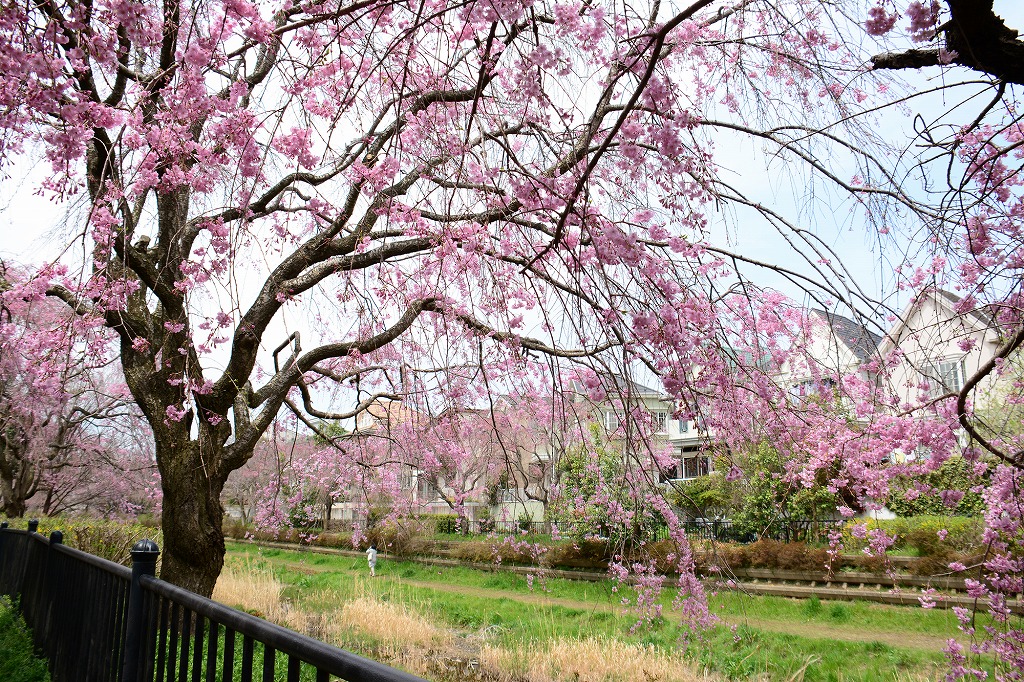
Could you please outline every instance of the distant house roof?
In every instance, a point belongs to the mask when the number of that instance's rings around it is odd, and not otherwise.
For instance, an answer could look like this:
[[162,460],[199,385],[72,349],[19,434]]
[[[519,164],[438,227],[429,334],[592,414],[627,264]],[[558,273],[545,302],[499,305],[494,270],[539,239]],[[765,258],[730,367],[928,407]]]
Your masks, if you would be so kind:
[[424,423],[430,420],[430,416],[425,413],[417,411],[399,400],[384,398],[378,398],[356,417],[356,432],[362,432],[403,425],[411,423]]
[[831,312],[816,309],[812,312],[823,318],[830,327],[835,337],[847,346],[855,355],[860,362],[866,362],[878,354],[878,347],[883,337],[866,329],[864,325],[844,316]]
[[951,317],[961,317],[975,322],[979,328],[991,328],[995,327],[995,322],[984,307],[975,307],[962,313],[957,313],[957,308],[963,299],[952,293],[936,287],[923,290],[908,304],[899,317],[895,325],[890,329],[882,343],[882,353],[887,352],[898,345],[905,330],[907,330],[909,321],[918,307],[930,297],[939,303],[943,304],[950,312]]
[[632,380],[619,375],[613,375],[613,379],[616,389],[623,394],[629,394],[639,397],[646,397],[669,398],[664,390],[649,387]]
[[[984,309],[975,307],[963,313],[974,318],[984,326],[992,326],[994,322]],[[961,297],[942,289],[935,288],[930,291],[938,297],[944,298],[954,309],[962,301]]]

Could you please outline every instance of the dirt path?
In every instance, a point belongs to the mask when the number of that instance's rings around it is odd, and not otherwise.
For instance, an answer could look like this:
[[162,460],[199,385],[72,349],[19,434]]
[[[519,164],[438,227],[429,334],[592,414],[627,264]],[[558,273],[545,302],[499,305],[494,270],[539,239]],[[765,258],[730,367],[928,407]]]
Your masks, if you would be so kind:
[[[855,642],[877,642],[897,648],[925,650],[931,652],[941,651],[946,645],[947,639],[940,636],[908,632],[864,631],[817,622],[799,622],[749,617],[721,616],[726,625],[744,625],[761,630],[821,640]],[[441,581],[420,581],[381,575],[384,580],[418,588],[491,599],[507,599],[540,606],[559,606],[587,612],[608,612],[622,615],[628,611],[624,608],[616,605],[547,596],[544,592],[522,593],[490,588],[455,585]],[[322,567],[297,561],[275,559],[273,562],[293,570],[309,574],[318,573],[345,573],[329,567]]]

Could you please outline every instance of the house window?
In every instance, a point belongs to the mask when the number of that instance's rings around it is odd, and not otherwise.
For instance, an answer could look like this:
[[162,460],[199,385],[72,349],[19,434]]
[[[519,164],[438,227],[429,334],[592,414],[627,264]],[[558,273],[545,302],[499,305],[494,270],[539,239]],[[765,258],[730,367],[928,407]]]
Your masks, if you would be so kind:
[[833,379],[829,378],[819,380],[811,379],[804,380],[792,385],[789,392],[791,396],[798,404],[810,398],[820,396],[829,396],[833,395],[836,383]]
[[605,427],[608,432],[613,432],[617,430],[621,423],[620,415],[614,411],[610,410],[605,412],[604,416],[605,418]]
[[410,469],[403,469],[398,477],[399,489],[405,491],[412,489],[416,480],[417,476],[416,472]]
[[962,360],[942,360],[926,363],[922,371],[928,384],[929,397],[933,398],[948,393],[959,392],[965,382],[965,375],[964,364]]
[[661,472],[660,479],[663,483],[670,480],[684,480],[697,478],[708,475],[712,469],[710,455],[703,454],[696,448],[689,447],[681,449],[679,458],[674,466]]
[[690,429],[690,422],[685,419],[678,419],[678,428],[680,433],[688,433]]
[[655,433],[666,433],[669,419],[669,412],[657,410],[651,412],[652,424]]
[[437,501],[439,498],[436,488],[428,478],[424,476],[420,476],[417,480],[417,497],[420,502],[430,502]]
[[682,458],[682,471],[684,479],[690,479],[708,475],[710,472],[710,457],[705,455],[697,455],[695,456]]

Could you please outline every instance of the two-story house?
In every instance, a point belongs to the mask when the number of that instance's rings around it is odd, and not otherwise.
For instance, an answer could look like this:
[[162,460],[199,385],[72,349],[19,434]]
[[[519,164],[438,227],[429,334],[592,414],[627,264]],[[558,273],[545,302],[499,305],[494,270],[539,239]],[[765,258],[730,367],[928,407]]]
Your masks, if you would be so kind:
[[[892,371],[891,384],[903,405],[918,406],[945,395],[959,392],[967,380],[992,358],[998,349],[1000,340],[995,324],[987,312],[944,290],[932,288],[923,291],[906,306],[878,347],[879,356],[886,357],[898,349],[902,358]],[[974,396],[976,405],[984,403],[998,379],[991,374],[977,386]]]
[[607,438],[613,442],[622,441],[638,430],[648,437],[647,446],[659,455],[656,459],[661,462],[659,475],[662,482],[691,479],[706,475],[713,470],[713,457],[708,448],[712,437],[701,417],[682,414],[675,400],[664,392],[636,382],[620,379],[615,382],[616,389],[596,411],[600,415],[601,425]]
[[866,380],[871,380],[865,365],[879,358],[879,344],[881,337],[868,329],[867,325],[833,312],[815,309],[808,312],[805,329],[796,335],[790,355],[774,375],[774,382],[784,389],[793,403],[799,403],[813,397],[830,397],[841,378],[856,373]]

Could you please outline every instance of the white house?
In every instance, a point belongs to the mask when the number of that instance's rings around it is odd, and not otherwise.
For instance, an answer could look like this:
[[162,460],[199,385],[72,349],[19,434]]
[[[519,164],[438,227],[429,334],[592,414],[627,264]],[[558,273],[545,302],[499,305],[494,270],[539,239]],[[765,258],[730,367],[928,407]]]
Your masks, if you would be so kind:
[[[941,396],[959,392],[967,380],[993,357],[999,346],[999,337],[993,321],[985,311],[974,307],[965,307],[962,299],[941,289],[931,288],[922,292],[905,308],[878,347],[879,354],[884,358],[898,348],[903,358],[894,368],[891,379],[893,388],[904,405],[915,406]],[[975,394],[978,402],[983,402],[994,386],[996,378],[991,375],[980,382]]]
[[632,428],[641,429],[650,434],[650,448],[658,450],[670,450],[674,466],[663,467],[660,476],[662,482],[673,480],[687,480],[706,475],[713,470],[713,458],[707,447],[711,441],[711,435],[700,417],[681,416],[675,400],[662,391],[631,381],[620,380],[616,382],[618,390],[598,409],[606,436],[613,441],[628,437],[626,430],[627,415],[635,416]]
[[864,368],[865,364],[878,358],[880,336],[867,329],[865,325],[836,313],[820,310],[811,310],[808,315],[806,332],[799,335],[795,343],[794,352],[779,369],[775,376],[776,383],[786,389],[792,399],[797,402],[832,389],[840,378],[852,374],[858,374],[868,380],[868,373]]

